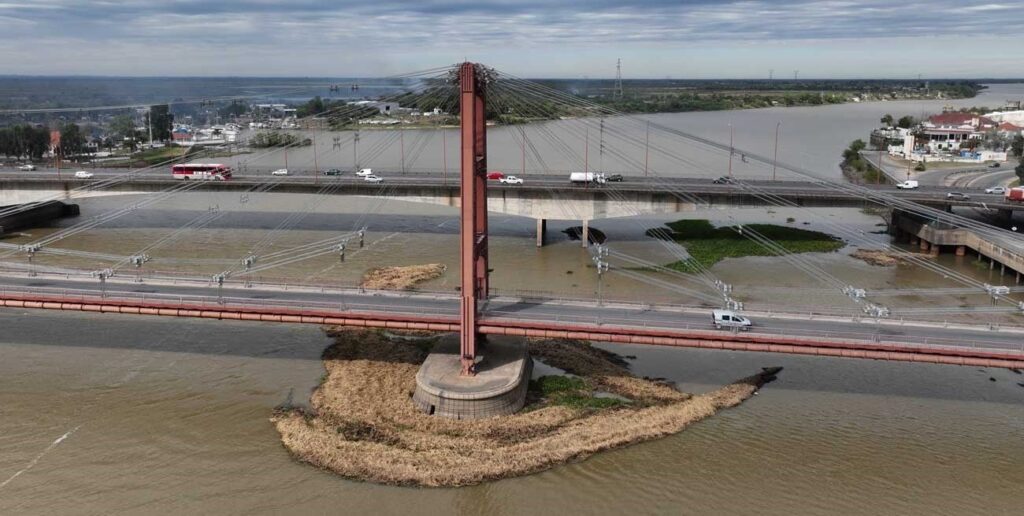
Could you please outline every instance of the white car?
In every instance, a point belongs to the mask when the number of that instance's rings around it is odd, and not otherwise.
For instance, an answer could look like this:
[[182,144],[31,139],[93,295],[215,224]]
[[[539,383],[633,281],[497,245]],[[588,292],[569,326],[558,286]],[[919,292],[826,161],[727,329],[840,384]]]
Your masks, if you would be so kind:
[[94,177],[94,174],[90,172],[84,170],[80,170],[74,173],[74,177],[77,179],[90,179]]
[[364,168],[357,171],[355,175],[361,177],[368,177],[373,175],[372,170],[371,168]]
[[503,184],[516,185],[524,183],[523,179],[515,176],[505,176],[498,181]]
[[26,164],[21,166],[20,167],[19,165],[18,170],[23,171],[35,171],[36,169],[35,165],[30,164]]
[[748,319],[730,310],[713,310],[712,314],[713,324],[716,329],[729,328],[737,328],[744,331],[749,330],[753,323]]
[[986,188],[985,191],[986,194],[1005,194],[1007,190],[1005,187],[999,186],[994,187]]
[[381,183],[385,180],[381,177],[376,175],[370,174],[372,175],[368,175],[364,176],[364,181],[374,183]]
[[288,169],[278,169],[271,172],[271,175],[276,176],[286,176],[290,175]]

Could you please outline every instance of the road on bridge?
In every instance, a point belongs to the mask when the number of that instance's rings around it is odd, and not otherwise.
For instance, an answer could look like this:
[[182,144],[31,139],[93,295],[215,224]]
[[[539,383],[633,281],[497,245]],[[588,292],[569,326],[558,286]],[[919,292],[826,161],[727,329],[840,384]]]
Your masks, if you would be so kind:
[[[0,279],[0,294],[25,293],[72,296],[103,296],[109,299],[128,299],[201,304],[212,307],[229,305],[270,306],[300,310],[321,310],[420,316],[436,316],[458,321],[459,302],[457,295],[440,293],[361,292],[357,289],[325,292],[313,289],[227,286],[219,288],[210,285],[157,283],[138,284],[126,279],[122,281],[108,280],[102,287],[97,280],[13,276],[3,275]],[[897,342],[945,347],[1024,352],[1024,328],[951,325],[932,323],[848,318],[805,314],[749,314],[756,324],[750,333],[868,341]],[[504,297],[494,297],[483,308],[483,322],[511,319],[541,323],[555,322],[597,327],[610,325],[634,328],[707,331],[713,329],[709,308],[636,305],[619,303],[603,305],[582,300],[566,301]]]

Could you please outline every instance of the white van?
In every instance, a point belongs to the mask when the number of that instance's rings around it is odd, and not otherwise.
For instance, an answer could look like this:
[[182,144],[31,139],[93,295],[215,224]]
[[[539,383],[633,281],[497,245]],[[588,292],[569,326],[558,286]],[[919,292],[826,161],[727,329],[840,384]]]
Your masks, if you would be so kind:
[[917,189],[919,186],[919,182],[916,180],[907,180],[896,185],[897,189]]
[[730,310],[713,310],[712,315],[714,325],[716,329],[729,328],[738,328],[744,331],[749,330],[753,323],[745,317],[741,316]]
[[373,175],[372,170],[371,168],[365,168],[358,170],[355,175],[361,177],[366,177],[372,175]]

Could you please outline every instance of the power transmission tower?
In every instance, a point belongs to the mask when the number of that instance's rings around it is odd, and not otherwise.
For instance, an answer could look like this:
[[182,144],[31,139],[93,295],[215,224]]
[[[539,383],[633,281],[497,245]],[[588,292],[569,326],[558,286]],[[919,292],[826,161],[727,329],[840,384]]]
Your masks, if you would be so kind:
[[616,80],[614,89],[613,94],[613,98],[619,99],[623,98],[623,90],[621,68],[621,58],[617,59],[616,74]]

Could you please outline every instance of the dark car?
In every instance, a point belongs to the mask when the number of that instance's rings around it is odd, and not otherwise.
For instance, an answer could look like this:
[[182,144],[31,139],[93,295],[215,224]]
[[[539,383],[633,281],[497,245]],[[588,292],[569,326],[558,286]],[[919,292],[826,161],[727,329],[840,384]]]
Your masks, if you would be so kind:
[[723,176],[713,180],[714,185],[715,184],[731,184],[735,182],[734,178]]
[[996,162],[994,162],[989,165],[990,168],[998,168],[1001,166],[1000,163]]
[[622,174],[612,174],[607,176],[606,177],[606,181],[611,182],[622,182],[624,179]]
[[955,200],[960,200],[965,201],[970,199],[969,195],[959,192],[950,192],[946,194],[946,199]]
[[325,171],[323,175],[330,176],[338,176],[342,175],[342,171],[340,169],[332,168]]

